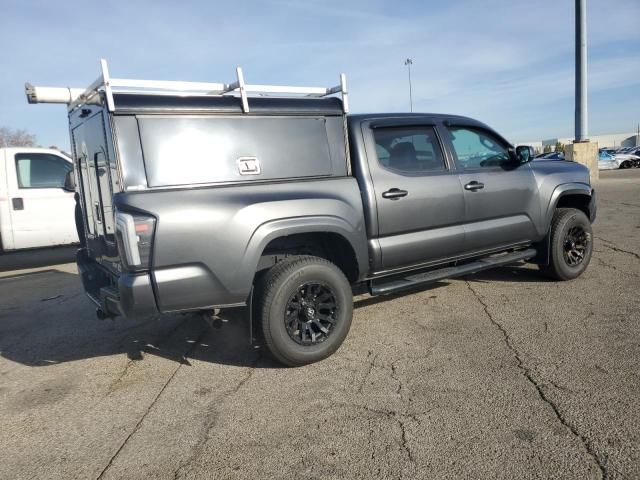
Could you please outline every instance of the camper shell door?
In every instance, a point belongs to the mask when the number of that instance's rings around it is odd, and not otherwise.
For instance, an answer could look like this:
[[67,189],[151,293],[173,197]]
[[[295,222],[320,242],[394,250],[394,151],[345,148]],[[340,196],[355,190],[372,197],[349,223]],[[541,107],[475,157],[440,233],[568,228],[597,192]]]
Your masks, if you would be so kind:
[[115,227],[113,205],[113,195],[120,190],[119,170],[111,133],[110,116],[106,109],[101,106],[86,106],[72,112],[69,119],[76,176],[83,215],[84,231],[90,256],[112,270],[118,271],[119,266],[117,249],[115,239]]

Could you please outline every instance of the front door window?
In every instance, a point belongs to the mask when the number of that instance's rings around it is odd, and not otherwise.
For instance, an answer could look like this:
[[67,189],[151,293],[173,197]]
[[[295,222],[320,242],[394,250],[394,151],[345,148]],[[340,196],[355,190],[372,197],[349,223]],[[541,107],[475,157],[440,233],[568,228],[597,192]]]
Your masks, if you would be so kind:
[[509,147],[487,132],[477,129],[466,127],[451,127],[449,130],[451,136],[451,140],[461,169],[468,170],[482,168],[499,167],[503,167],[512,162],[509,152]]

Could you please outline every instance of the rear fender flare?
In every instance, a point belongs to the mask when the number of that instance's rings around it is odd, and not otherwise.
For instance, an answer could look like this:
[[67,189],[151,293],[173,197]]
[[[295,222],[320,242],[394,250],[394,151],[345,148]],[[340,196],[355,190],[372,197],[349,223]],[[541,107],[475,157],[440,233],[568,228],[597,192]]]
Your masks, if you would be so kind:
[[363,225],[356,226],[352,225],[342,218],[333,216],[308,216],[274,220],[262,224],[254,232],[246,246],[241,263],[234,280],[233,291],[248,295],[250,291],[254,276],[261,256],[267,245],[273,240],[280,237],[297,234],[320,233],[334,233],[342,236],[348,241],[355,253],[355,260],[357,264],[360,278],[364,278],[368,271],[368,258],[366,238]]

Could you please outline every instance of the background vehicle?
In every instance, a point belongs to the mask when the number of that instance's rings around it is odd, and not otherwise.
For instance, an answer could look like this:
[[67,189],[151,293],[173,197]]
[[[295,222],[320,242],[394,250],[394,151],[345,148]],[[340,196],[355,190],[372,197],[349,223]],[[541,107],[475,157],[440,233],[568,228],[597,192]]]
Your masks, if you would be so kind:
[[548,152],[550,153],[545,153],[535,157],[534,160],[564,160],[565,158],[564,153],[562,152]]
[[616,158],[612,155],[603,150],[599,150],[598,169],[601,170],[607,170],[618,169],[620,166],[620,161],[616,160]]
[[[619,168],[623,169],[636,167],[640,167],[640,156],[636,155],[632,153],[622,153],[622,150],[628,151],[625,149],[600,149],[600,152],[605,152],[615,157],[619,164]],[[632,150],[628,150],[630,152]]]
[[[102,77],[75,97],[72,90],[26,86],[29,102],[67,103],[83,216],[79,217],[87,240],[77,259],[85,290],[98,307],[99,316],[123,315],[130,317],[248,305],[269,351],[285,365],[301,365],[321,360],[339,348],[350,327],[353,305],[352,288],[366,288],[373,295],[385,295],[436,281],[520,261],[535,261],[551,279],[573,280],[587,268],[592,252],[591,224],[597,211],[587,168],[574,162],[531,162],[527,146],[515,148],[497,133],[477,120],[451,115],[419,114],[348,115],[346,81],[333,88],[245,85],[240,68],[233,84],[181,84],[177,93],[173,82],[135,81],[109,78],[104,60]],[[263,94],[249,100],[247,91]]]
[[52,246],[77,243],[78,238],[73,215],[75,203],[73,185],[66,185],[68,171],[73,172],[72,160],[56,149],[32,148],[1,148],[0,153],[0,229],[1,249],[8,250]]

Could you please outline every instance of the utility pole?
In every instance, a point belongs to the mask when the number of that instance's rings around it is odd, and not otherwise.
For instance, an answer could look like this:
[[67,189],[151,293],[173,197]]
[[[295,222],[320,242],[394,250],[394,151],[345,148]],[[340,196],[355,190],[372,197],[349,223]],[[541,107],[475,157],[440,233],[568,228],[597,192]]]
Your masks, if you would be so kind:
[[412,58],[408,58],[404,61],[404,65],[408,68],[409,89],[410,107],[410,111],[413,112],[412,95],[412,87],[411,72]]
[[565,158],[585,165],[590,170],[590,180],[592,184],[598,181],[598,143],[588,141],[587,81],[587,27],[586,0],[575,0],[575,137],[573,142],[566,147]]
[[575,141],[580,142],[587,141],[588,133],[587,87],[587,37],[586,0],[575,0]]

